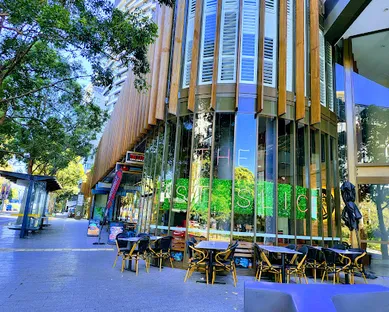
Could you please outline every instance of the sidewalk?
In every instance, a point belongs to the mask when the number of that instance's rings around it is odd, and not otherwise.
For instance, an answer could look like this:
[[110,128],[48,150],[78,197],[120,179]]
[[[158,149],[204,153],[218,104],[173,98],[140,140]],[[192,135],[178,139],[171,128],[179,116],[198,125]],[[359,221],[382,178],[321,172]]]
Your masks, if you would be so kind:
[[[238,276],[238,285],[234,288],[231,276],[217,278],[226,281],[225,285],[208,285],[195,282],[204,276],[196,273],[184,284],[185,271],[166,267],[161,272],[155,267],[150,267],[150,273],[146,273],[143,261],[139,266],[139,276],[127,271],[120,273],[120,262],[116,268],[111,268],[116,255],[112,245],[92,245],[97,239],[86,237],[87,220],[81,220],[52,218],[50,227],[25,239],[19,239],[18,232],[8,230],[4,224],[0,224],[0,312],[25,311],[141,311],[149,312],[160,311],[176,312],[189,311],[219,312],[230,311],[243,311],[244,281],[253,281],[253,276]],[[379,278],[368,282],[389,286],[389,278]],[[357,283],[361,283],[362,279],[356,277]],[[106,243],[106,235],[102,241]]]

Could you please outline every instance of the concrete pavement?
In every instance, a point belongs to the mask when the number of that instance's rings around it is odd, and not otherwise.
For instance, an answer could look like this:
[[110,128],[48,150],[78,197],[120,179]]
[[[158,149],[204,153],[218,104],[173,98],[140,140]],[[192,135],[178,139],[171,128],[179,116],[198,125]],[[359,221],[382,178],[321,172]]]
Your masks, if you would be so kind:
[[[120,262],[116,268],[112,268],[115,252],[112,245],[93,245],[97,238],[86,237],[87,221],[62,218],[50,218],[51,226],[38,233],[30,235],[25,239],[19,239],[17,231],[8,230],[6,226],[13,219],[0,216],[0,312],[25,311],[161,311],[243,311],[243,286],[245,280],[253,280],[252,276],[238,276],[239,281],[237,287],[233,287],[231,276],[223,277],[226,285],[208,285],[195,282],[203,277],[198,273],[194,273],[191,279],[184,284],[185,270],[165,268],[161,272],[152,266],[149,273],[145,272],[144,263],[140,263],[140,271],[138,276],[131,272],[120,273]],[[368,282],[389,286],[389,278],[381,277]],[[107,233],[104,233],[102,241],[106,242]],[[362,283],[361,279],[357,278],[357,282]]]
[[243,311],[243,280],[253,277],[240,277],[238,287],[234,288],[230,277],[226,277],[226,285],[208,285],[195,283],[202,276],[195,273],[187,283],[183,283],[185,270],[165,268],[161,272],[152,266],[149,273],[145,273],[144,264],[140,263],[140,271],[138,276],[131,272],[125,271],[122,275],[119,262],[116,268],[112,268],[115,254],[111,245],[93,246],[95,239],[86,237],[87,221],[70,219],[49,219],[52,226],[23,240],[19,239],[16,232],[8,230],[2,222],[0,227],[0,311],[8,312],[15,311],[117,311],[182,311],[190,309],[192,311]]

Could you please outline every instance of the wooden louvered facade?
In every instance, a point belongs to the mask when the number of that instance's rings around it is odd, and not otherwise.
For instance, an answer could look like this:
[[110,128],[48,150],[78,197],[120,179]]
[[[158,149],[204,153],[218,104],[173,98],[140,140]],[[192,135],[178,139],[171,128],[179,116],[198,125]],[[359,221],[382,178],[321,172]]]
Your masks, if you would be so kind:
[[177,0],[174,9],[157,5],[154,18],[159,28],[157,41],[149,47],[150,73],[146,76],[150,89],[140,94],[134,87],[134,76],[130,69],[111,117],[106,126],[97,150],[92,185],[96,184],[114,168],[116,162],[121,161],[127,151],[135,148],[137,144],[168,116],[176,118],[180,115],[190,114],[197,111],[197,99],[207,99],[211,111],[226,111],[226,106],[219,106],[219,99],[233,99],[235,104],[227,107],[237,113],[243,108],[242,99],[254,99],[254,114],[261,116],[280,117],[308,124],[320,124],[322,117],[322,111],[333,119],[332,61],[331,47],[320,34],[320,0]]

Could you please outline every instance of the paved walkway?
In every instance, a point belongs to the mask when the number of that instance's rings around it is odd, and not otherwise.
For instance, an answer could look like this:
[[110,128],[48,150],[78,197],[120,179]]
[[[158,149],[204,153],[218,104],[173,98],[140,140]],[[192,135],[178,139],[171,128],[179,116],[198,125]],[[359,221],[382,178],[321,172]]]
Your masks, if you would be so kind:
[[[245,280],[253,280],[253,276],[238,276],[239,280],[237,287],[233,287],[231,276],[225,277],[226,285],[207,285],[195,282],[203,275],[195,273],[187,283],[183,282],[185,270],[165,268],[161,272],[152,266],[149,273],[145,272],[143,262],[140,266],[139,276],[127,271],[121,274],[119,263],[116,268],[112,268],[115,255],[112,245],[97,246],[92,244],[97,240],[86,236],[87,221],[62,218],[50,218],[51,227],[24,239],[19,239],[18,232],[9,230],[6,226],[11,219],[0,215],[0,312],[23,311],[167,311],[243,311],[243,285]],[[389,278],[379,278],[370,282],[389,286]],[[102,241],[106,241],[106,233]]]
[[149,274],[145,272],[143,262],[140,266],[140,271],[138,276],[131,272],[120,273],[120,263],[116,268],[112,268],[115,254],[111,245],[94,246],[96,239],[86,237],[87,221],[70,219],[50,219],[51,227],[26,239],[19,239],[16,232],[8,230],[5,222],[0,222],[0,311],[88,311],[184,311],[189,309],[193,311],[243,311],[243,280],[253,277],[240,277],[238,288],[234,288],[230,277],[226,278],[227,285],[207,285],[194,282],[202,276],[195,273],[187,283],[183,282],[185,271],[177,269],[165,268],[161,272],[152,266]]

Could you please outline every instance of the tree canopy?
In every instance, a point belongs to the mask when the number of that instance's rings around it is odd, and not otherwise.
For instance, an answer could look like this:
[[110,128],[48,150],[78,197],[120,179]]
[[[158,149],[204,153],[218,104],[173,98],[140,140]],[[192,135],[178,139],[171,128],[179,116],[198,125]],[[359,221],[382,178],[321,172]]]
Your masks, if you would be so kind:
[[[117,10],[109,0],[55,0],[51,1],[31,0],[2,0],[0,4],[0,143],[0,160],[5,160],[15,154],[22,161],[24,152],[30,154],[28,173],[42,171],[48,174],[54,174],[78,156],[86,157],[91,149],[90,141],[94,139],[107,117],[98,106],[86,98],[78,80],[89,77],[95,86],[110,86],[114,75],[106,65],[110,61],[115,61],[132,69],[136,77],[135,84],[138,89],[146,88],[145,76],[149,69],[147,57],[147,47],[154,42],[157,35],[157,26],[149,17],[136,10],[130,13]],[[92,72],[88,74],[83,65],[82,60],[90,62]],[[174,5],[172,0],[159,0],[159,4]]]

